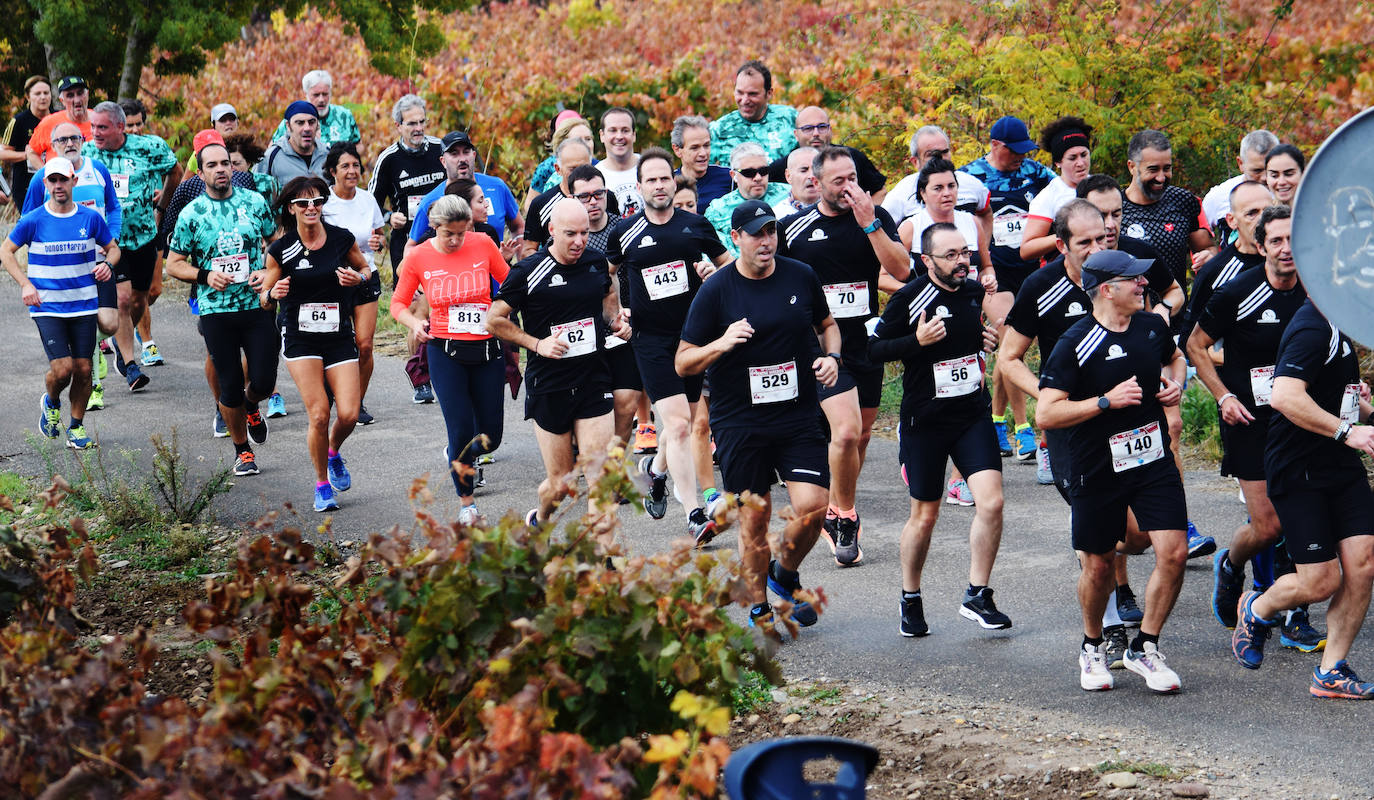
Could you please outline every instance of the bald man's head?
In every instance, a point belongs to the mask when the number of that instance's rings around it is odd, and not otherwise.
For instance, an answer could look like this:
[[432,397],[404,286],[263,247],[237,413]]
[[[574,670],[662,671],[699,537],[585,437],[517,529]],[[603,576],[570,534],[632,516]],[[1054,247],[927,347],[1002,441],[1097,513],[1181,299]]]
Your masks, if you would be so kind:
[[584,206],[576,199],[564,197],[555,201],[549,224],[550,239],[548,247],[555,259],[568,266],[578,261],[585,250],[589,234],[590,225],[589,216]]
[[796,119],[794,132],[799,145],[820,149],[831,143],[832,131],[828,114],[825,110],[817,106],[807,106],[799,111]]
[[81,162],[80,153],[84,140],[81,130],[76,124],[65,122],[54,126],[50,136],[54,151],[58,155],[65,157],[72,161],[74,167],[79,166]]

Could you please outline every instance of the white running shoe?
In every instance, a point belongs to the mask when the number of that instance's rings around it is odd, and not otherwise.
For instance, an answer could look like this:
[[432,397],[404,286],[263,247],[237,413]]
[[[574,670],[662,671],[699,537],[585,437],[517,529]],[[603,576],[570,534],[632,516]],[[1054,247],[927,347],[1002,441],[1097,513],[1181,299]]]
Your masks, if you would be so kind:
[[1123,657],[1125,667],[1145,678],[1149,689],[1159,693],[1169,693],[1178,691],[1181,686],[1180,677],[1168,666],[1164,656],[1152,642],[1146,642],[1143,647],[1143,652],[1138,652],[1128,647]]
[[461,508],[457,520],[460,525],[472,527],[477,524],[481,520],[481,516],[476,505],[472,504]]
[[1108,669],[1103,646],[1094,646],[1084,643],[1079,653],[1080,669],[1080,687],[1086,691],[1106,691],[1114,688],[1114,678]]

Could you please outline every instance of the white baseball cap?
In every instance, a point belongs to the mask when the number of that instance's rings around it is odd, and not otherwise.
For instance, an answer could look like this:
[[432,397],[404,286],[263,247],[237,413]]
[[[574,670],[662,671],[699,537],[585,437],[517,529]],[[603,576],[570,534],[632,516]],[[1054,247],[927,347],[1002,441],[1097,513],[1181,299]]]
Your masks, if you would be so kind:
[[216,122],[226,115],[232,115],[237,118],[238,114],[233,106],[227,103],[222,103],[214,106],[211,110],[210,115],[212,122]]
[[74,177],[74,168],[70,160],[64,157],[59,156],[48,159],[45,165],[44,174],[45,178],[52,175],[57,174],[63,175],[69,178]]

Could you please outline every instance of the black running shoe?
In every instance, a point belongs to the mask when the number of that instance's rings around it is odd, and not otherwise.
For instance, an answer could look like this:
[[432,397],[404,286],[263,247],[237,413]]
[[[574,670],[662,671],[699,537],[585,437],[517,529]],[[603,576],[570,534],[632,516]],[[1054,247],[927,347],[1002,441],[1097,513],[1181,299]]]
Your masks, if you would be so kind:
[[262,444],[267,440],[268,434],[268,427],[265,419],[260,409],[255,406],[252,410],[247,412],[246,417],[247,431],[249,436],[255,443]]
[[836,538],[834,552],[835,561],[839,566],[844,567],[859,565],[862,561],[863,555],[858,543],[859,537],[862,529],[859,519],[836,518]]
[[960,615],[976,622],[983,628],[993,630],[1012,628],[1012,621],[1004,614],[997,609],[993,600],[993,590],[984,586],[977,594],[969,594],[966,590],[960,610]]
[[902,636],[910,638],[915,637],[923,637],[929,634],[929,628],[924,617],[922,600],[921,596],[911,597],[902,596],[900,603],[900,631]]
[[667,505],[667,474],[654,474],[651,468],[654,456],[644,456],[639,463],[640,472],[650,479],[650,489],[648,494],[643,500],[644,508],[652,519],[661,519],[666,515]]
[[1220,550],[1215,554],[1213,567],[1214,577],[1212,596],[1212,608],[1215,617],[1225,628],[1234,629],[1237,622],[1239,600],[1244,590],[1245,577],[1244,567],[1227,569],[1229,548]]

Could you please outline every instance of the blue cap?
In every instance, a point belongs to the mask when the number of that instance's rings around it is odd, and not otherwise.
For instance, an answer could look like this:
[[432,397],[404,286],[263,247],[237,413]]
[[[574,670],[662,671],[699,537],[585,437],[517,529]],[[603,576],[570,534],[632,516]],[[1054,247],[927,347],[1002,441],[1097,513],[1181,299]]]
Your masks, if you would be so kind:
[[304,100],[297,100],[288,105],[283,115],[283,119],[289,121],[293,116],[304,113],[318,118],[319,114],[314,105]]
[[1134,277],[1144,274],[1154,263],[1154,259],[1138,259],[1121,250],[1103,250],[1089,256],[1085,261],[1082,268],[1082,287],[1085,292],[1113,279],[1125,277]]
[[1004,116],[996,121],[993,125],[990,132],[990,138],[1001,142],[1015,153],[1023,155],[1039,147],[1030,139],[1026,124],[1018,118],[1013,116]]

